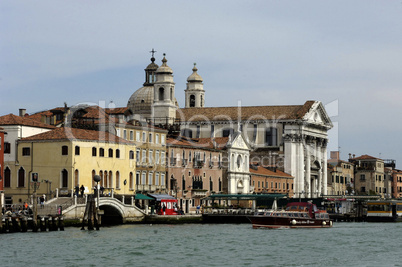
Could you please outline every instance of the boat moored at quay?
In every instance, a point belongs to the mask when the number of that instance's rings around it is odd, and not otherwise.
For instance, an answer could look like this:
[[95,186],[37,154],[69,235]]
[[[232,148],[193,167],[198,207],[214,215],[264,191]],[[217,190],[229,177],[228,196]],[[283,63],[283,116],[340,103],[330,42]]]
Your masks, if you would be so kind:
[[287,204],[287,205],[285,210],[273,210],[260,213],[248,217],[252,224],[252,228],[327,228],[332,227],[333,223],[326,211],[317,209],[316,205],[309,202],[294,202]]
[[367,201],[367,214],[366,218],[367,222],[402,222],[402,201],[390,200],[379,200],[375,201]]

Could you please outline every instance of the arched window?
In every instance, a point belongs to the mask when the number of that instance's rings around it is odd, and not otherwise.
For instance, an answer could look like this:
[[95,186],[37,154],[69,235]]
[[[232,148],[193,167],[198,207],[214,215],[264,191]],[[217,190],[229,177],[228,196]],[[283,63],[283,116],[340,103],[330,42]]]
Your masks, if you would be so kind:
[[112,158],[113,156],[113,150],[114,149],[110,148],[108,150],[108,156]]
[[65,169],[63,169],[61,173],[61,187],[63,188],[67,188],[68,186],[68,171]]
[[165,88],[161,87],[159,89],[159,100],[164,100],[165,99],[164,94],[164,89]]
[[21,166],[18,172],[18,187],[25,187],[25,171]]
[[75,155],[80,155],[80,147],[79,146],[75,146]]
[[213,183],[211,175],[209,181],[210,179],[210,191],[213,191]]
[[100,181],[100,186],[101,186],[105,185],[103,183],[103,171],[99,171]]
[[182,190],[186,190],[186,184],[184,175],[183,174],[182,181]]
[[97,156],[97,151],[96,147],[93,147],[92,150],[92,156]]
[[109,188],[113,188],[113,182],[112,175],[112,171],[109,171],[108,180],[108,186]]
[[104,148],[100,148],[99,151],[99,155],[100,157],[104,157]]
[[74,186],[79,186],[79,172],[77,168],[74,173]]
[[4,187],[11,187],[11,172],[9,168],[10,167],[6,167],[4,173]]
[[190,95],[189,100],[189,106],[191,107],[195,107],[195,95]]
[[170,100],[173,101],[173,88],[170,88]]
[[116,171],[116,188],[120,188],[120,175],[119,171]]
[[92,170],[92,175],[91,173],[92,180],[91,178],[92,182],[92,187],[94,187],[96,183],[95,182],[93,179],[96,174],[96,171],[94,170]]
[[219,185],[219,190],[221,193],[222,189],[222,184],[220,176],[218,181]]
[[116,158],[120,158],[120,150],[118,149],[116,149]]
[[134,181],[133,174],[134,173],[130,172],[129,177],[129,189],[134,189]]
[[130,150],[129,153],[129,159],[134,159],[134,151]]

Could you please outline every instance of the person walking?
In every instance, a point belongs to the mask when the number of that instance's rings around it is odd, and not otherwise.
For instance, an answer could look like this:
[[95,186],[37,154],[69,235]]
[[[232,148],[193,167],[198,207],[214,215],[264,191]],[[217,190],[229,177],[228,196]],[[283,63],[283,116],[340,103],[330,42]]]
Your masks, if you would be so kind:
[[83,197],[85,189],[85,188],[82,184],[80,188],[81,193],[81,197]]

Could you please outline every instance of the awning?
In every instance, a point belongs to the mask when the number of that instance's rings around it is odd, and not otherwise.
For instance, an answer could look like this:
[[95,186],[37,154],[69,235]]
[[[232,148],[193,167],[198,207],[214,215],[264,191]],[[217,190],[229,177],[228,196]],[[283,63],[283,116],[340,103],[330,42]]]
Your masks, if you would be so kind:
[[150,196],[156,200],[156,201],[167,200],[175,200],[177,199],[169,195],[165,194],[147,194]]
[[136,194],[135,197],[136,200],[152,200],[154,199],[150,197],[142,194]]

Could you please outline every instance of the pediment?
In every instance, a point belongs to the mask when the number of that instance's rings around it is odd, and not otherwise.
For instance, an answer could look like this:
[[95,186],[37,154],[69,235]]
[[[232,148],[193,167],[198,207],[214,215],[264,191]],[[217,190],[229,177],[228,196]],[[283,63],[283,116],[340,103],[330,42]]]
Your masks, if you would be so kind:
[[243,137],[241,133],[238,132],[233,135],[233,140],[230,144],[229,146],[234,149],[239,149],[250,150],[249,146],[248,146]]
[[323,105],[320,101],[316,101],[312,106],[308,112],[303,116],[303,120],[309,123],[324,127],[329,129],[333,127],[333,125],[330,118]]

